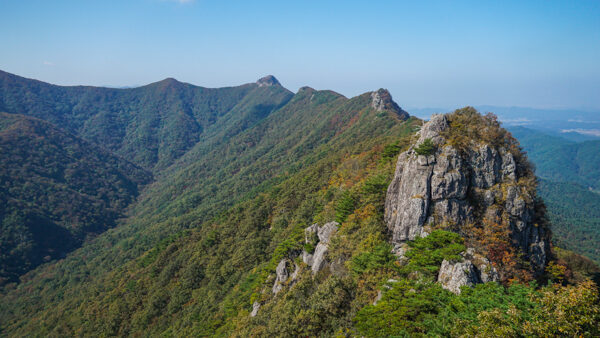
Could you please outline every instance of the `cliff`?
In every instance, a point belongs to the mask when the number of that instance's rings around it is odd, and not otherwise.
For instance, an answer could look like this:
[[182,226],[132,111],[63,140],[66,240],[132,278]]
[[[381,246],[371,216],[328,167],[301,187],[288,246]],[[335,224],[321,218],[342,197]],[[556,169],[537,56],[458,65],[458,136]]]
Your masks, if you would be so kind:
[[[413,145],[399,156],[394,177],[387,191],[385,206],[385,220],[397,252],[404,252],[404,242],[426,235],[434,229],[442,228],[457,232],[463,236],[472,252],[463,261],[454,263],[475,267],[467,269],[455,269],[449,261],[442,265],[439,278],[446,287],[450,280],[463,278],[458,276],[451,277],[453,269],[472,276],[463,276],[469,281],[460,284],[467,285],[490,279],[481,275],[495,268],[500,270],[500,279],[505,280],[529,274],[534,277],[543,274],[550,248],[549,243],[550,233],[546,225],[543,206],[536,196],[533,170],[513,137],[502,128],[492,115],[482,117],[473,108],[466,108],[450,114],[432,116],[431,120],[423,125]],[[518,268],[505,266],[502,260],[508,256],[520,259]]]

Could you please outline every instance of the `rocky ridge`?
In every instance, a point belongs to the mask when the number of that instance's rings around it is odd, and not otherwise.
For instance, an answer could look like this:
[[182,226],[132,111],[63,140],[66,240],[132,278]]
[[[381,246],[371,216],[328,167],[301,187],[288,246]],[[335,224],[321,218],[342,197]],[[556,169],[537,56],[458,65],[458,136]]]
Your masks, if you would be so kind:
[[371,93],[371,107],[376,110],[380,112],[387,110],[395,112],[400,119],[404,120],[408,118],[409,114],[400,107],[397,103],[393,101],[392,97],[388,90],[382,88],[378,90]]

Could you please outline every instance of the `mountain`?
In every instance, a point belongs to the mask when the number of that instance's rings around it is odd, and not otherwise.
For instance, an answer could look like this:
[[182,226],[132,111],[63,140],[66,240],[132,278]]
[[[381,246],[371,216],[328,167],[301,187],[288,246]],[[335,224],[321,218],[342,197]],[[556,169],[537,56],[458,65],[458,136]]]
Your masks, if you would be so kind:
[[573,182],[588,188],[595,190],[600,190],[600,140],[577,142],[570,141],[521,127],[522,128],[511,128],[511,132],[520,140],[532,160],[536,165],[536,174],[542,178],[553,181],[566,182]]
[[596,141],[575,142],[563,138],[550,135],[524,127],[510,127],[509,129],[527,152],[529,157],[536,165],[536,175],[542,179],[538,188],[540,193],[548,207],[548,214],[553,226],[555,241],[562,247],[584,255],[596,261],[600,261],[597,244],[600,239],[600,226],[598,219],[597,205],[600,201],[598,193],[598,183],[600,163],[600,143]]
[[[5,74],[12,83],[4,86],[1,102],[11,117],[25,118],[47,124],[63,119],[60,132],[113,156],[122,156],[153,173],[153,181],[145,186],[117,225],[87,240],[62,259],[39,266],[0,289],[0,336],[342,336],[416,335],[459,336],[500,332],[537,336],[598,334],[598,291],[592,280],[598,272],[592,263],[567,251],[553,252],[543,205],[536,195],[536,181],[524,153],[493,116],[482,116],[469,107],[440,118],[446,123],[427,123],[408,115],[384,89],[349,98],[334,92],[303,87],[292,95],[272,75],[243,86],[210,90],[169,80],[134,89],[53,86]],[[103,115],[123,118],[114,124],[125,132],[110,134]],[[135,140],[144,138],[157,147],[154,153]],[[224,103],[219,109],[203,109],[207,101]],[[116,137],[104,143],[91,132]],[[103,100],[87,101],[97,92],[107,93]],[[83,111],[67,102],[88,102]],[[417,217],[397,216],[413,209]],[[178,111],[192,117],[182,122]],[[196,123],[203,128],[187,132]],[[44,114],[28,108],[37,106]]]
[[570,250],[588,257],[597,262],[600,262],[600,248],[598,244],[600,240],[600,211],[598,207],[600,204],[600,195],[574,183],[564,182],[554,182],[545,180],[541,180],[539,187],[539,191],[547,206],[549,218],[553,225],[553,230],[557,244],[561,247]]
[[0,239],[0,284],[18,280],[18,276],[44,262],[63,257],[70,251],[79,246],[85,238],[115,226],[117,219],[123,216],[125,208],[136,199],[142,186],[150,182],[152,177],[150,173],[92,144],[64,131],[45,121],[21,115],[0,113],[0,224],[2,228]]
[[[236,87],[214,89],[195,86],[169,78],[146,86],[127,89],[119,89],[83,86],[63,87],[24,78],[0,71],[0,111],[22,114],[48,121],[90,142],[98,144],[146,169],[157,171],[165,168],[196,144],[201,138],[224,132],[230,135],[245,129],[283,105],[292,97],[292,93],[271,79],[272,85],[264,86],[269,79]],[[223,124],[227,124],[227,131],[223,131]]]

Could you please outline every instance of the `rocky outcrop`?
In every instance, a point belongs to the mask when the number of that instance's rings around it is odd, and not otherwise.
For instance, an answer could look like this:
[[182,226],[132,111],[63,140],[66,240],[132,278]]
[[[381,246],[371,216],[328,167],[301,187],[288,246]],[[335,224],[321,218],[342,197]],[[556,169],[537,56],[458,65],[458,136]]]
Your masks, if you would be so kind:
[[274,86],[279,86],[281,85],[277,79],[272,75],[269,75],[259,79],[256,83],[257,83],[259,87]]
[[[299,271],[299,266],[295,263],[287,259],[282,259],[276,268],[276,277],[271,291],[275,294],[282,290],[285,284],[289,279],[291,284],[296,281]],[[294,267],[293,273],[290,273],[290,268],[292,264]]]
[[443,259],[438,276],[438,280],[442,285],[443,288],[457,294],[461,292],[459,287],[466,286],[471,286],[480,282],[472,262],[468,260],[453,263]]
[[462,253],[463,258],[459,261],[453,262],[444,259],[440,267],[437,280],[441,284],[443,288],[457,294],[460,294],[460,287],[465,286],[472,286],[479,283],[494,282],[500,281],[500,277],[497,271],[487,259],[481,255],[477,254],[471,248]]
[[338,228],[339,223],[335,222],[328,222],[320,228],[316,223],[305,229],[305,243],[314,246],[314,252],[310,253],[305,250],[304,249],[302,254],[304,263],[311,267],[313,274],[321,270],[329,264],[327,259],[328,245],[331,238]]
[[255,301],[253,304],[253,308],[250,314],[250,317],[255,317],[257,315],[261,305],[258,301]]
[[[460,227],[468,223],[482,222],[485,218],[491,222],[509,224],[512,239],[518,243],[519,249],[529,260],[535,273],[541,273],[544,269],[549,248],[547,231],[534,223],[535,208],[534,197],[518,184],[520,179],[515,157],[506,147],[487,144],[477,140],[472,140],[469,147],[460,151],[447,143],[443,133],[451,127],[447,115],[434,115],[420,130],[418,139],[409,150],[399,155],[393,180],[388,188],[385,205],[385,220],[392,236],[392,242],[396,247],[405,241],[426,235],[429,226],[443,224],[451,225],[460,232]],[[420,154],[415,150],[428,139],[435,147],[430,153]]]
[[392,100],[392,97],[388,90],[384,89],[380,89],[371,93],[371,106],[376,110],[380,112],[386,110],[395,112],[399,118],[403,120],[407,119],[410,115],[408,113],[398,106],[398,104]]

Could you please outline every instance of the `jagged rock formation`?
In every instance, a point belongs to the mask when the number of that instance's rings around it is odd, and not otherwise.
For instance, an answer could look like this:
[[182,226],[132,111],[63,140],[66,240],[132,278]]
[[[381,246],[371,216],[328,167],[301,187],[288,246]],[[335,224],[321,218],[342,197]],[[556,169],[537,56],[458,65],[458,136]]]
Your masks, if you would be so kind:
[[258,314],[259,308],[260,310],[261,305],[258,301],[255,301],[253,304],[253,308],[251,312],[250,317],[254,317]]
[[[282,290],[285,284],[289,279],[291,283],[295,282],[297,278],[299,271],[299,266],[295,263],[287,259],[282,259],[276,268],[276,278],[274,284],[271,291],[275,294]],[[290,274],[290,269],[289,269],[292,263],[294,267],[294,271]]]
[[392,100],[392,97],[388,90],[384,89],[379,89],[379,90],[372,92],[371,95],[372,102],[371,105],[375,110],[380,111],[389,110],[395,112],[399,118],[403,119],[407,119],[410,115],[408,113],[398,106],[398,104]]
[[318,272],[329,264],[327,260],[328,245],[332,235],[337,231],[339,224],[335,221],[324,224],[321,228],[316,223],[305,229],[305,243],[313,245],[316,245],[313,253],[309,253],[304,249],[302,254],[304,263],[311,267],[313,274]]
[[439,271],[438,280],[442,285],[442,287],[459,295],[461,286],[471,286],[479,282],[474,266],[471,261],[467,260],[452,263],[447,260],[443,260]]
[[438,276],[437,282],[441,283],[442,287],[459,295],[461,286],[471,286],[475,284],[496,281],[500,281],[500,277],[497,271],[489,261],[483,256],[474,252],[472,247],[462,254],[463,259],[457,262],[453,262],[443,259]]
[[[399,155],[394,178],[388,189],[385,204],[385,220],[392,235],[392,244],[400,249],[402,242],[426,235],[432,227],[444,224],[460,233],[465,224],[481,224],[486,221],[506,225],[510,230],[510,236],[518,249],[531,264],[532,272],[537,275],[543,272],[549,249],[549,232],[542,226],[538,226],[536,219],[535,189],[527,189],[523,182],[527,179],[533,179],[533,174],[519,171],[517,160],[514,151],[507,145],[493,145],[477,139],[469,139],[466,148],[458,148],[450,144],[446,138],[450,125],[448,115],[435,115],[422,127],[417,141],[409,150]],[[475,258],[472,251],[465,260],[457,263],[444,262],[439,281],[445,281],[447,288],[457,291],[457,287],[483,281],[497,280],[497,272],[490,272],[491,263],[482,256]],[[433,148],[423,150],[428,142]]]

